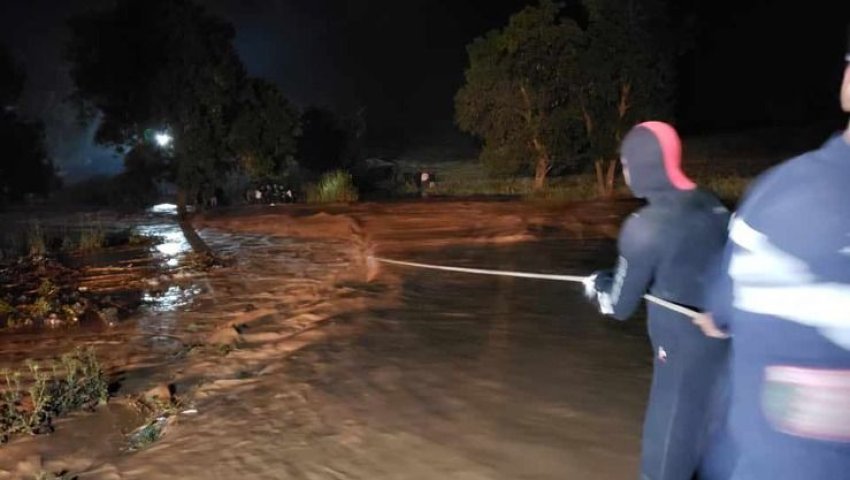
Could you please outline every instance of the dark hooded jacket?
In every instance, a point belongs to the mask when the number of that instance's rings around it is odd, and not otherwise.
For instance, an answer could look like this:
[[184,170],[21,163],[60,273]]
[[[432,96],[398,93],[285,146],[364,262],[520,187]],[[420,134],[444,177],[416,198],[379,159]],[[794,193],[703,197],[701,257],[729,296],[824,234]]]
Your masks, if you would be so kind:
[[[726,241],[729,212],[714,196],[699,189],[681,170],[681,141],[672,127],[659,121],[637,125],[624,139],[621,154],[630,187],[636,196],[645,198],[649,203],[625,221],[619,239],[619,262],[612,274],[597,276],[597,290],[614,317],[624,320],[633,314],[647,291],[658,297],[700,310],[706,306],[706,285]],[[690,480],[707,458],[708,447],[720,430],[725,412],[724,371],[728,354],[728,341],[709,339],[684,315],[651,303],[647,305],[649,334],[654,354],[652,387],[644,421],[641,460],[641,480]]]
[[624,320],[633,314],[647,290],[655,296],[699,309],[706,307],[705,290],[710,268],[719,258],[726,239],[729,212],[716,197],[697,188],[681,169],[681,142],[675,130],[669,125],[659,122],[647,122],[634,127],[623,140],[621,155],[629,186],[636,197],[647,199],[648,205],[631,215],[623,225],[618,243],[620,257],[616,270],[612,275],[600,277],[597,285],[600,290],[610,293],[614,317]]

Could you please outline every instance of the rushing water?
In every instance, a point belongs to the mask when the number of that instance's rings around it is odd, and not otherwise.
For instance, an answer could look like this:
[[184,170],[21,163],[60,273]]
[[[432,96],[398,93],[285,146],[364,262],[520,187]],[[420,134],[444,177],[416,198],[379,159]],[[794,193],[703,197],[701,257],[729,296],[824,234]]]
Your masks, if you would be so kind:
[[[376,296],[395,296],[393,303],[341,314],[305,347],[281,363],[201,404],[199,416],[185,419],[178,430],[153,448],[110,466],[127,478],[455,479],[622,479],[636,476],[640,425],[649,379],[650,357],[641,320],[621,324],[601,318],[585,303],[577,286],[553,282],[475,276],[393,268],[381,275],[396,286]],[[553,241],[485,248],[454,247],[416,256],[413,260],[541,272],[584,273],[611,258],[610,243]]]
[[[191,277],[146,296],[141,313],[116,341],[135,343],[136,356],[124,352],[131,364],[155,345],[168,352],[169,339],[231,321],[242,322],[243,347],[222,359],[206,359],[184,374],[206,377],[192,405],[199,413],[180,417],[164,438],[147,450],[128,455],[86,444],[79,432],[73,442],[21,442],[11,447],[38,451],[87,478],[450,479],[619,479],[636,477],[641,419],[650,377],[650,354],[641,319],[620,323],[600,317],[582,297],[580,287],[574,284],[384,267],[378,283],[368,284],[350,278],[345,242],[308,242],[254,235],[234,235],[205,230],[204,235],[214,248],[235,260],[235,266],[221,272]],[[491,247],[446,247],[417,254],[409,260],[462,266],[583,275],[614,260],[611,242],[562,239]],[[166,266],[185,255],[186,247],[173,222],[151,223],[144,227],[164,240],[153,252]]]

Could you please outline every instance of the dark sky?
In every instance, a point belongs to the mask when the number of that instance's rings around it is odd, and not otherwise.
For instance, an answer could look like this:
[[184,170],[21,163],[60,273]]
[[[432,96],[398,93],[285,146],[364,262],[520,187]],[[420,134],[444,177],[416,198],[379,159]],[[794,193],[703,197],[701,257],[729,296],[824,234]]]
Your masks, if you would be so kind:
[[[513,0],[208,0],[201,2],[233,23],[237,30],[237,48],[251,74],[272,79],[300,106],[323,104],[346,114],[364,107],[371,136],[421,144],[452,130],[452,97],[461,83],[466,57],[464,46],[473,38],[505,23],[509,15],[529,2]],[[680,61],[679,124],[687,131],[712,131],[778,124],[835,123],[839,118],[835,102],[842,63],[846,22],[850,20],[850,4],[837,7],[826,1],[756,0],[674,0],[682,19],[693,17],[694,42]],[[53,154],[62,165],[91,168],[110,168],[119,163],[91,145],[89,129],[77,127],[71,109],[63,101],[70,90],[62,57],[65,17],[80,9],[106,3],[110,0],[4,0],[0,6],[0,37],[26,64],[30,79],[25,109],[46,119]]]

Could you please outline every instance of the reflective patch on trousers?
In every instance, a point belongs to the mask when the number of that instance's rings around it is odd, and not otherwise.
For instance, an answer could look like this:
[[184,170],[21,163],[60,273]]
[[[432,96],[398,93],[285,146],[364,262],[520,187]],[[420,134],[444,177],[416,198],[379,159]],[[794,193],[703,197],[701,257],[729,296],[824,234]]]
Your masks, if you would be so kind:
[[784,433],[804,438],[840,442],[850,442],[850,370],[813,369],[788,366],[771,366],[766,368],[762,394],[762,409],[767,419],[775,429]]

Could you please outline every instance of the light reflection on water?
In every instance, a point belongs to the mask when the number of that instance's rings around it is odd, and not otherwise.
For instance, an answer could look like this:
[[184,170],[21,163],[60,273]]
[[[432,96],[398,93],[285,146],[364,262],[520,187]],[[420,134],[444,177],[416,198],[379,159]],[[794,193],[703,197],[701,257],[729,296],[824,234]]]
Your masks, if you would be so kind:
[[[179,226],[170,219],[161,222],[137,226],[137,234],[157,239],[156,244],[151,248],[152,252],[162,263],[165,273],[169,273],[179,266],[191,249]],[[192,298],[200,292],[200,288],[193,285],[188,287],[172,285],[163,292],[154,293],[144,292],[143,301],[147,306],[148,311],[157,313],[172,312],[191,303]],[[161,208],[157,210],[161,205],[152,208],[152,212],[163,213],[168,213],[167,209]]]
[[153,312],[164,312],[175,311],[182,307],[189,305],[192,301],[193,297],[201,293],[201,287],[194,285],[184,287],[176,285],[172,285],[168,289],[161,293],[153,294],[148,292],[144,294],[143,301],[148,305],[148,309]]
[[167,203],[155,205],[148,210],[152,213],[175,215],[177,214],[177,206],[173,204]]

